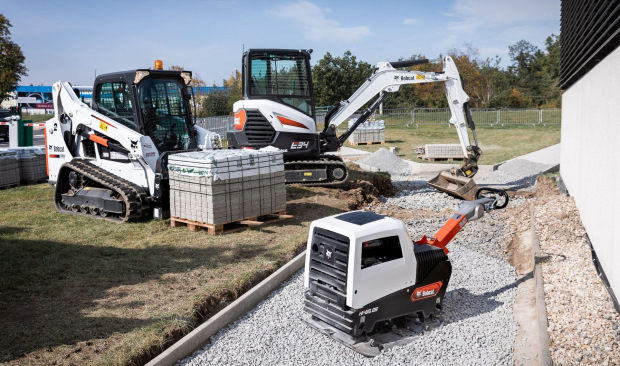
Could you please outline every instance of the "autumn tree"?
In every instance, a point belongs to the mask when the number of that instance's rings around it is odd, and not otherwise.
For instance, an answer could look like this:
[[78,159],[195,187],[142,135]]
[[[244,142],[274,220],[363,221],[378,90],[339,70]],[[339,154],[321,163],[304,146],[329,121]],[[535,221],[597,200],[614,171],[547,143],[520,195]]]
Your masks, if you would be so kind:
[[357,89],[372,73],[372,68],[370,64],[359,60],[347,50],[342,57],[334,57],[328,52],[312,69],[314,88],[315,105],[320,106],[330,106],[335,104],[350,97]]
[[24,66],[25,58],[19,45],[11,41],[11,34],[9,30],[12,26],[8,19],[0,13],[0,101],[2,101],[10,96],[10,93],[15,90],[22,76],[27,76],[28,69]]

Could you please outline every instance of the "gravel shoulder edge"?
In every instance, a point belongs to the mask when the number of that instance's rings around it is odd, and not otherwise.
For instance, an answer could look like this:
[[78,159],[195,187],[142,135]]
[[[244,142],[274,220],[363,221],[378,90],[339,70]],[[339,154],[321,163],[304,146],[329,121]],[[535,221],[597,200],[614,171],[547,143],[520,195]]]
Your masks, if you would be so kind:
[[159,355],[146,364],[146,366],[169,366],[173,365],[178,361],[190,355],[205,344],[209,339],[213,335],[226,326],[245,314],[266,297],[282,283],[288,279],[305,265],[305,261],[305,250],[271,275],[254,287],[174,344],[165,350]]

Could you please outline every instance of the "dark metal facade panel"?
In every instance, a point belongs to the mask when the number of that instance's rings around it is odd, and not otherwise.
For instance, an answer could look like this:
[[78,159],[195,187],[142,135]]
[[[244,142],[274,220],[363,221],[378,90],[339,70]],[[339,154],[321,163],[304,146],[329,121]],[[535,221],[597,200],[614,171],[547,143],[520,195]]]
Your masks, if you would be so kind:
[[560,62],[561,66],[560,77],[560,85],[561,89],[567,89],[572,85],[620,45],[620,0],[562,0],[561,9],[561,32],[560,39],[561,51]]

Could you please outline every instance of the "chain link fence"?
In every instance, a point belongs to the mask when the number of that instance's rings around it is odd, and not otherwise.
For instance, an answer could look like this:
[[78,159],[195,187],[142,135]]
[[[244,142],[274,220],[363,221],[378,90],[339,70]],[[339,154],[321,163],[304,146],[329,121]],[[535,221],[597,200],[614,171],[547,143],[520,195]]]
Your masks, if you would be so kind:
[[[471,108],[472,117],[476,125],[493,126],[532,125],[561,125],[561,109],[519,109]],[[423,125],[442,125],[447,123],[450,117],[450,112],[448,108],[417,108],[413,109],[402,108],[383,110],[383,114],[375,113],[374,118],[384,120],[386,128],[398,126],[415,127]],[[218,117],[196,118],[196,124],[211,131],[219,134],[224,138],[227,130],[232,130],[234,121],[232,116],[216,116]],[[324,107],[316,107],[317,131],[321,131],[328,108]],[[363,111],[358,111],[350,117],[355,118],[361,115]],[[339,128],[346,128],[343,123]]]

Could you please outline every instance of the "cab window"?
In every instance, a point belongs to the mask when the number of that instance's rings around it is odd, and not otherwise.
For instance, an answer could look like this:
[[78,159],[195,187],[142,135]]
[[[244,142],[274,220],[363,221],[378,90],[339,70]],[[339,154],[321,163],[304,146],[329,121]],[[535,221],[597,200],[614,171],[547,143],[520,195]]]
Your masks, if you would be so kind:
[[276,96],[280,98],[282,102],[300,110],[307,114],[311,115],[312,111],[309,81],[305,58],[300,55],[283,55],[257,54],[252,56],[250,67],[250,94],[254,96]]
[[101,84],[98,86],[96,94],[96,100],[99,112],[112,119],[130,128],[136,130],[133,113],[133,109],[128,86],[125,82],[111,82]]

